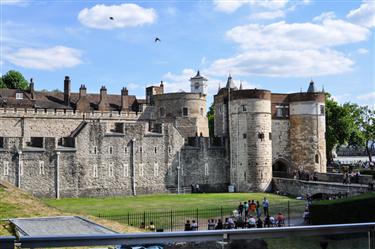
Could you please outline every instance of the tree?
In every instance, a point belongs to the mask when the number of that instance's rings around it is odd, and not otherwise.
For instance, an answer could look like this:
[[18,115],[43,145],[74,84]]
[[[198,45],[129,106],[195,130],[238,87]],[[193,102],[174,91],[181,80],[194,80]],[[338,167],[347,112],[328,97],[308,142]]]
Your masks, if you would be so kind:
[[346,106],[341,106],[333,99],[329,93],[326,93],[326,150],[328,162],[332,162],[333,157],[332,156],[332,151],[335,147],[335,146],[344,144],[348,142],[355,129],[355,123],[353,117],[350,112],[351,110]]
[[208,122],[209,130],[209,135],[210,137],[214,137],[214,103],[213,101],[210,107],[209,106],[209,111],[207,113]]
[[356,104],[347,103],[343,106],[351,111],[350,112],[355,123],[355,127],[352,131],[349,141],[349,145],[360,147],[364,147],[366,153],[369,158],[369,161],[372,162],[372,157],[371,152],[373,151],[375,143],[375,110],[371,110],[368,106],[360,106]]
[[4,83],[3,82],[2,77],[0,77],[0,90],[2,88],[6,88]]
[[2,88],[19,89],[26,90],[29,88],[29,84],[25,79],[23,75],[19,72],[14,70],[11,70],[1,77],[2,81],[1,80],[0,87]]

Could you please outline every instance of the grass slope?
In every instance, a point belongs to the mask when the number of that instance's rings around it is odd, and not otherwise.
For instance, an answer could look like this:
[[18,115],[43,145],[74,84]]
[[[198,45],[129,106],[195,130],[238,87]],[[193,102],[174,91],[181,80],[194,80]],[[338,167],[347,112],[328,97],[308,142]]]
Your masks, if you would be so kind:
[[[28,217],[37,217],[69,215],[77,215],[73,212],[64,212],[57,209],[49,206],[42,202],[38,199],[10,185],[0,181],[0,236],[12,235],[13,231],[6,220],[7,218]],[[88,218],[100,224],[108,227],[116,231],[121,232],[136,232],[140,230],[135,229],[116,222],[101,219],[91,216],[85,216]]]
[[57,200],[55,199],[45,199],[46,203],[61,210],[72,212],[95,215],[101,214],[110,215],[121,215],[130,212],[157,211],[176,210],[217,208],[222,206],[223,208],[232,207],[234,210],[238,205],[240,201],[257,200],[261,203],[265,196],[270,202],[270,208],[277,206],[278,207],[282,206],[286,207],[289,200],[292,207],[301,207],[305,203],[288,197],[264,193],[219,193],[217,194],[191,194],[177,195],[173,194],[153,195],[145,195],[133,197],[94,198],[70,198]]

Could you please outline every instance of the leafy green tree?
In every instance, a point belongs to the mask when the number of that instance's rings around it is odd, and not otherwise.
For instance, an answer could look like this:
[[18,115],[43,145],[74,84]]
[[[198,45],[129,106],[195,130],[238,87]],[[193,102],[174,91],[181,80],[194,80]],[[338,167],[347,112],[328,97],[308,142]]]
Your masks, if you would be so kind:
[[207,113],[208,122],[209,130],[209,135],[210,137],[214,137],[214,103],[213,101],[210,107],[209,106],[209,111]]
[[375,140],[375,111],[367,107],[369,106],[360,106],[356,104],[347,103],[343,106],[351,111],[350,112],[355,123],[355,127],[352,131],[351,135],[349,139],[349,145],[357,147],[364,147],[370,162],[372,161],[372,156],[371,152],[374,150]]
[[348,143],[350,137],[355,129],[355,124],[350,108],[339,105],[331,96],[329,93],[326,93],[326,150],[328,162],[332,162],[332,151],[336,146]]
[[0,90],[2,88],[6,88],[4,83],[3,82],[2,77],[0,77]]
[[0,83],[0,87],[2,88],[19,89],[26,90],[29,88],[29,84],[25,79],[23,75],[19,72],[14,70],[11,70],[1,77],[2,79],[2,83]]

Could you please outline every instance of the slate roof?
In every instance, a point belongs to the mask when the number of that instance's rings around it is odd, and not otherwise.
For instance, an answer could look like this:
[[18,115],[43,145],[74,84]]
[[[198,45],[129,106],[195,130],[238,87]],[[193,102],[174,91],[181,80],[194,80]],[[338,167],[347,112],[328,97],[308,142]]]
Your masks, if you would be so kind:
[[[64,93],[60,92],[44,92],[36,91],[34,95],[36,99],[32,100],[30,91],[23,91],[16,89],[0,89],[0,107],[15,108],[29,108],[52,109],[76,109],[76,104],[79,98],[79,93],[70,93],[70,105],[66,106],[64,103]],[[109,94],[108,93],[107,97],[109,105],[109,110],[116,111],[121,110],[121,95]],[[100,99],[100,94],[93,94],[87,93],[87,98],[90,103],[91,110],[97,110]],[[138,110],[138,105],[145,102],[145,100],[137,100],[136,96],[132,95],[128,95],[129,110],[136,111]],[[23,92],[23,99],[16,99],[16,92]]]

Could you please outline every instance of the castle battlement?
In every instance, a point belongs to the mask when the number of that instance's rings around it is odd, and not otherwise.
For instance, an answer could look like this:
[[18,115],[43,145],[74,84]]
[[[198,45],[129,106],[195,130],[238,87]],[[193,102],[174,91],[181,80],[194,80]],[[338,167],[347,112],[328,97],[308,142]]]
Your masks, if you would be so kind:
[[53,109],[23,108],[0,108],[0,117],[26,118],[44,118],[49,117],[64,118],[93,119],[103,118],[104,119],[125,119],[136,120],[142,116],[142,112],[138,112],[130,111],[126,112],[116,111],[93,111],[89,113],[85,113],[74,110]]

